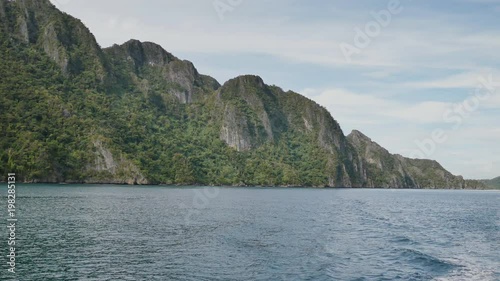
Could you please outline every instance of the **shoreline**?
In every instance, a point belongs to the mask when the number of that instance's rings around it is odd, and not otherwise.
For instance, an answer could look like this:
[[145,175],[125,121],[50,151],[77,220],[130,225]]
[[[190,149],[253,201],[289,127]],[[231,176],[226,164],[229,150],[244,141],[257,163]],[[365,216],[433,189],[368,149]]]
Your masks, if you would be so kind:
[[[260,188],[264,189],[268,188],[293,189],[341,189],[354,190],[358,189],[377,190],[447,190],[482,191],[500,191],[500,189],[489,187],[483,189],[465,188],[409,188],[387,187],[340,187],[318,186],[289,186],[277,185],[273,186],[269,185],[221,185],[193,184],[135,184],[111,182],[17,182],[16,185],[41,185],[45,184],[62,185],[74,186],[81,185],[92,185],[97,186],[97,185],[120,186],[153,187],[170,187],[174,188],[183,187],[208,187],[231,188]],[[6,184],[6,181],[0,181],[1,184]]]

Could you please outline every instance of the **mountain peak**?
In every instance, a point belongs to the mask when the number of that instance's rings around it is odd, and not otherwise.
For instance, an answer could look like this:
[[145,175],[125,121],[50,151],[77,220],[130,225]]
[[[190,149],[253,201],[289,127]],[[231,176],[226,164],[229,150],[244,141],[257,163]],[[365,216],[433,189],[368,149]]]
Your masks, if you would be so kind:
[[372,140],[367,136],[361,132],[357,130],[352,130],[352,131],[348,136],[348,138],[360,138],[364,140],[372,142]]
[[142,42],[136,39],[132,39],[120,45],[115,44],[111,47],[104,49],[108,52],[121,55],[133,60],[136,66],[142,66],[146,64],[153,65],[158,65],[162,66],[167,64],[172,61],[179,60],[175,56],[168,52],[161,46],[155,43],[151,42]]
[[251,86],[255,86],[259,88],[264,88],[265,84],[263,80],[260,76],[254,75],[241,75],[229,80],[224,84],[226,85],[230,85],[235,84],[244,86],[245,85]]
[[[48,0],[22,0],[12,1],[0,0],[0,31],[12,40],[43,49],[46,54],[60,67],[64,75],[74,76],[78,76],[85,70],[92,69],[96,82],[102,82],[105,78],[105,69],[102,51],[95,38],[88,28],[79,20],[59,10]],[[86,56],[79,56],[80,53]]]
[[357,147],[369,145],[378,149],[386,150],[384,148],[367,136],[361,132],[357,130],[353,130],[347,137],[348,140]]

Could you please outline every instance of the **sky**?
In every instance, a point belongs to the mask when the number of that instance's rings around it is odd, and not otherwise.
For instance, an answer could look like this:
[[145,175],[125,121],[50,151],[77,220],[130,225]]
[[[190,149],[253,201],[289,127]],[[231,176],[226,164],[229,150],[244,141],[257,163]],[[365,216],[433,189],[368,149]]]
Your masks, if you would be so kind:
[[473,179],[493,178],[500,175],[500,0],[365,0],[361,1],[317,0],[148,0],[139,1],[118,0],[50,0],[60,9],[80,19],[92,31],[101,47],[107,47],[133,39],[155,42],[179,58],[192,61],[200,73],[212,76],[222,84],[229,79],[244,74],[258,74],[266,83],[300,93],[326,107],[341,126],[346,135],[355,129],[362,132],[394,154],[415,158],[435,159],[454,174]]

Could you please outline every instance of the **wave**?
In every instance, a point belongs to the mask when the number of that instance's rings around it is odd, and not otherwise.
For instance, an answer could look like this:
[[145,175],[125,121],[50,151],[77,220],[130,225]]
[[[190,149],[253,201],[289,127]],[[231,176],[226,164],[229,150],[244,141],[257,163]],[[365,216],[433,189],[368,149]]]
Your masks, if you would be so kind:
[[445,276],[435,278],[431,281],[496,281],[500,280],[500,272],[495,272],[495,269],[489,268],[486,266],[473,263],[462,260],[453,259],[451,261],[457,264],[460,264],[460,267],[456,268],[450,272]]
[[420,267],[426,271],[433,272],[440,274],[446,274],[462,266],[451,261],[443,259],[412,249],[403,249],[401,254],[403,258],[409,262],[414,266]]

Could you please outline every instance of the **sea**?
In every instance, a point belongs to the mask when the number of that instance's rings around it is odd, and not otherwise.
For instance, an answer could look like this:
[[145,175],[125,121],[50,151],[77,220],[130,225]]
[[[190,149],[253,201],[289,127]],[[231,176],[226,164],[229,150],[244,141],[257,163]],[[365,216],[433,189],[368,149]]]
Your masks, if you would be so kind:
[[0,280],[212,280],[434,280],[439,281],[458,280],[500,281],[500,191],[444,190],[322,189],[312,188],[240,188],[183,186],[179,187],[153,186],[17,184],[15,211],[15,273],[10,272],[9,257],[11,250],[9,244],[7,185],[0,189],[0,225],[3,230],[0,242]]

